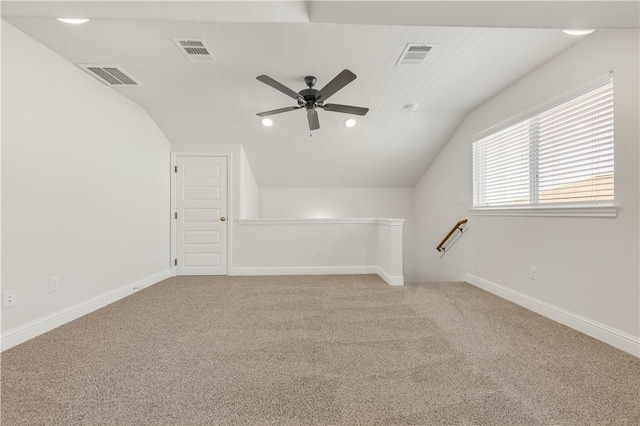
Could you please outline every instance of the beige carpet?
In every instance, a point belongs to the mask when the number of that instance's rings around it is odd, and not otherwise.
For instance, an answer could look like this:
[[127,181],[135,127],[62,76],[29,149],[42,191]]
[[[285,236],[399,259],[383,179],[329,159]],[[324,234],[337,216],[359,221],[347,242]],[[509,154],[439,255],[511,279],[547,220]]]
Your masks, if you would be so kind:
[[640,360],[464,283],[421,283],[393,289],[375,276],[293,277],[182,277],[168,280],[3,353],[2,358],[2,425],[68,425],[370,424],[574,424],[640,425]]

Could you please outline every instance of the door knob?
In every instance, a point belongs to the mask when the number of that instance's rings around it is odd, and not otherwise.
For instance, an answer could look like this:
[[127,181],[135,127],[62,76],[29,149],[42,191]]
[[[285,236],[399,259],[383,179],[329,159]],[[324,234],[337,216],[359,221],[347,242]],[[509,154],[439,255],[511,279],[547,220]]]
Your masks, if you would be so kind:
[[226,219],[225,217],[221,217],[220,220],[221,221],[223,222],[227,220]]

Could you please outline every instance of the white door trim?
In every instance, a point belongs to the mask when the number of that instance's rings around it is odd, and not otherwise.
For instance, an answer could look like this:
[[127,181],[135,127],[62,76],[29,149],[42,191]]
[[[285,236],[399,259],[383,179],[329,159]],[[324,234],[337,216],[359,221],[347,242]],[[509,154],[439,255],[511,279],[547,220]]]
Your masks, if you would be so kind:
[[227,275],[231,271],[232,259],[232,233],[234,220],[233,197],[233,152],[179,151],[171,151],[171,165],[170,172],[171,176],[170,213],[170,247],[170,260],[171,276],[177,276],[177,269],[175,265],[175,259],[177,258],[176,235],[176,222],[174,216],[176,209],[176,185],[177,181],[176,177],[175,168],[177,164],[177,157],[222,157],[227,159],[227,202],[228,206],[227,217]]

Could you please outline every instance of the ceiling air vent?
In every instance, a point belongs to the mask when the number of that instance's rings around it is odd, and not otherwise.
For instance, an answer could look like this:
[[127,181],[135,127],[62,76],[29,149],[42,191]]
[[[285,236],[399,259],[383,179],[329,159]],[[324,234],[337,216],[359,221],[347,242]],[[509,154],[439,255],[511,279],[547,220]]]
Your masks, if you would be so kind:
[[193,62],[218,62],[204,39],[182,38],[172,38],[188,59]]
[[134,78],[121,67],[116,65],[81,64],[75,64],[102,82],[110,86],[117,86],[121,87],[130,86],[145,86]]
[[402,53],[395,66],[402,65],[421,65],[423,61],[429,52],[433,49],[434,45],[430,44],[420,43],[409,43],[405,48]]

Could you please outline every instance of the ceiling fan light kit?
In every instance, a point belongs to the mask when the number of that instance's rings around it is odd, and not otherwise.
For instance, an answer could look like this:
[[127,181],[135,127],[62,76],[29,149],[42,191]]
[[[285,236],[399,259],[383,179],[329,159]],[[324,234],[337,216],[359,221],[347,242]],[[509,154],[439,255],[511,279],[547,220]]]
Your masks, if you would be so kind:
[[592,33],[596,30],[590,29],[564,29],[563,32],[567,34],[576,36],[587,35]]
[[[270,77],[262,75],[255,78],[296,100],[298,105],[258,113],[257,116],[264,117],[304,108],[307,114],[307,118],[310,130],[315,130],[320,127],[317,109],[323,109],[326,111],[344,113],[364,116],[368,112],[368,108],[336,104],[325,104],[324,102],[331,96],[356,79],[356,75],[352,72],[345,69],[320,90],[314,89],[317,78],[313,76],[306,76],[304,79],[307,88],[297,92],[283,85]],[[355,125],[355,120],[353,120],[353,125],[348,127]]]
[[63,22],[69,24],[74,24],[76,25],[85,23],[89,21],[91,19],[81,18],[57,18],[58,21]]

